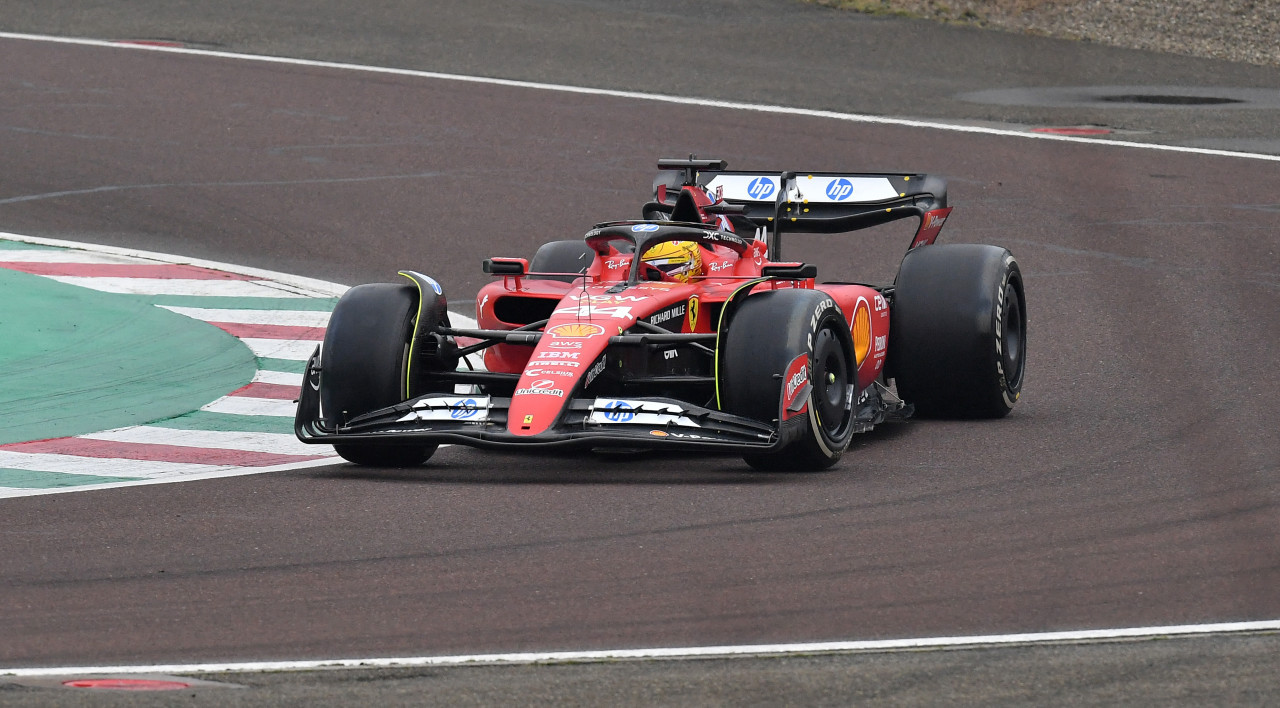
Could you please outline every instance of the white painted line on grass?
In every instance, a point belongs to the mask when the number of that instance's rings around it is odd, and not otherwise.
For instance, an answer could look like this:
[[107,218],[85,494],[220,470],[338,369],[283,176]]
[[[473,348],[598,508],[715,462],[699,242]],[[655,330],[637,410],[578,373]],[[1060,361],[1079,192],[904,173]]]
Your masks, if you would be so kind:
[[1254,153],[1058,135],[931,121],[895,118],[784,106],[575,86],[344,63],[185,48],[130,44],[99,40],[1,32],[0,38],[110,48],[131,51],[145,51],[200,56],[307,67],[322,68],[549,91],[621,98],[672,104],[828,119],[859,123],[896,126],[1041,140],[1121,147],[1223,157],[1251,159],[1280,162],[1280,156]]
[[183,664],[18,668],[0,669],[0,675],[22,677],[144,673],[175,674],[276,671],[298,671],[345,668],[402,668],[474,665],[523,665],[549,663],[589,663],[625,660],[657,660],[773,657],[777,656],[961,649],[982,647],[1093,643],[1280,631],[1280,620],[1036,633],[807,643],[583,651],[534,652],[412,657]]

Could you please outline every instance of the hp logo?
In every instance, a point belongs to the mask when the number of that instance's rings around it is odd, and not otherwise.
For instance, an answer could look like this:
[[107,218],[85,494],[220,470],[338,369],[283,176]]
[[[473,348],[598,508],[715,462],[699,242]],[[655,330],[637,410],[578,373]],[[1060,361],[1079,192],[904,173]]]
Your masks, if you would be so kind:
[[775,190],[775,186],[772,179],[764,177],[757,177],[748,184],[748,194],[751,199],[758,200],[762,200],[767,199],[772,196]]
[[853,190],[853,185],[848,179],[840,178],[830,182],[826,190],[827,197],[835,201],[842,201],[849,198],[852,194]]
[[629,422],[635,415],[634,409],[628,404],[622,401],[615,401],[605,405],[605,418],[612,422]]
[[659,225],[655,224],[638,224],[632,226],[631,229],[634,232],[653,232],[659,230]]

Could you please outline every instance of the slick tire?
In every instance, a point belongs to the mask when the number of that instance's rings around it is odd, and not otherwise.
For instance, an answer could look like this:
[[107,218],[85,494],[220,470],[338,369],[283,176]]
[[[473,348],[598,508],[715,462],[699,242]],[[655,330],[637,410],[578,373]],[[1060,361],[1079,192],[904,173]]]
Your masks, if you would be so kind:
[[[331,315],[321,350],[320,394],[322,413],[333,425],[344,424],[355,416],[399,403],[406,399],[407,356],[419,305],[415,286],[392,284],[367,284],[354,287],[342,296]],[[341,443],[334,446],[340,456],[355,464],[384,467],[414,466],[426,461],[436,450],[437,445],[402,445],[355,443]]]
[[[766,422],[778,421],[782,447],[775,452],[746,454],[743,459],[754,468],[767,471],[815,471],[829,468],[839,460],[849,444],[853,431],[853,404],[856,392],[856,370],[852,341],[846,320],[835,302],[823,292],[803,289],[784,289],[750,295],[732,317],[722,343],[718,381],[721,404],[724,411]],[[799,357],[804,359],[805,379],[785,380],[785,375]],[[802,409],[797,402],[790,411],[782,408],[789,389],[804,399]]]
[[[595,252],[582,240],[561,240],[546,243],[539,247],[530,262],[529,271],[534,273],[584,274],[593,261]],[[555,280],[572,283],[579,275],[546,275],[544,276],[528,276],[532,279]]]
[[909,252],[903,260],[895,283],[891,319],[888,372],[895,380],[899,397],[914,405],[918,416],[941,418],[999,418],[1008,414],[1019,399],[1024,377],[1026,349],[1026,311],[1022,277],[1017,262],[1008,250],[990,245],[950,244],[924,246]]

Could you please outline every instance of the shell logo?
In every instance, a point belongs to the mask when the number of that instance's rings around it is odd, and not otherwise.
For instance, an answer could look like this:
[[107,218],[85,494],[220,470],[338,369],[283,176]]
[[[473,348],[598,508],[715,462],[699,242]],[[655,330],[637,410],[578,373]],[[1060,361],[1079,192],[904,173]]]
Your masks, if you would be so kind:
[[569,324],[563,324],[550,328],[547,332],[555,337],[578,338],[585,338],[590,337],[604,333],[604,328],[600,325],[584,323],[573,323]]
[[870,309],[865,299],[859,298],[855,308],[855,312],[851,328],[851,333],[854,345],[854,349],[857,366],[861,366],[870,351],[872,340],[872,335],[870,319]]

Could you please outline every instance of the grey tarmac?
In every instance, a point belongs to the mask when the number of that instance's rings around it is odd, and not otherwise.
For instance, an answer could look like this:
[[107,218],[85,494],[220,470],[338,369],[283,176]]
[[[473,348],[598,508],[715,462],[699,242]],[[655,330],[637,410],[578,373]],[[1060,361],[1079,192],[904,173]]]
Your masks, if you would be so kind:
[[[946,175],[956,211],[942,239],[1009,245],[1027,273],[1031,362],[1025,398],[1010,418],[992,423],[920,421],[864,435],[836,472],[782,477],[747,473],[735,458],[511,456],[448,447],[423,469],[372,471],[343,466],[210,482],[9,500],[0,541],[0,667],[435,654],[888,638],[1280,618],[1280,453],[1273,344],[1280,339],[1280,219],[1273,162],[955,133],[189,56],[0,40],[0,222],[6,230],[181,253],[349,283],[389,279],[403,266],[436,275],[459,304],[481,284],[481,257],[530,254],[542,240],[576,237],[598,220],[632,215],[647,191],[655,157],[697,152],[742,168],[911,169]],[[956,100],[961,93],[1024,86],[1133,85],[1276,89],[1276,70],[754,2],[716,25],[717,3],[605,3],[370,5],[145,4],[71,6],[1,2],[0,29],[122,39],[169,39],[233,50],[907,116],[1060,125],[1106,120],[1172,143],[1274,139],[1271,109],[1004,107]],[[296,704],[384,698],[390,702],[567,702],[828,704],[868,698],[900,703],[1185,702],[1261,703],[1274,694],[1274,637],[1227,638],[1125,644],[763,660],[457,670],[228,677],[283,693],[201,692],[199,700]],[[817,239],[795,250],[833,274],[891,275],[906,239],[878,235],[862,244]]]
[[864,15],[788,0],[634,0],[624,3],[601,0],[439,0],[428,5],[392,0],[371,0],[364,3],[230,0],[215,3],[138,1],[118,3],[56,0],[34,4],[17,0],[0,0],[0,30],[105,39],[178,41],[194,47],[616,89],[697,96],[889,116],[947,120],[1020,127],[1099,126],[1115,129],[1124,139],[1219,149],[1280,153],[1274,100],[1230,112],[1218,106],[1112,105],[1086,101],[1071,106],[1047,107],[1034,100],[1016,106],[964,99],[977,91],[1062,87],[1169,86],[1202,90],[1259,89],[1274,97],[1280,90],[1277,68],[1098,45],[1092,43],[989,31],[920,20]]

